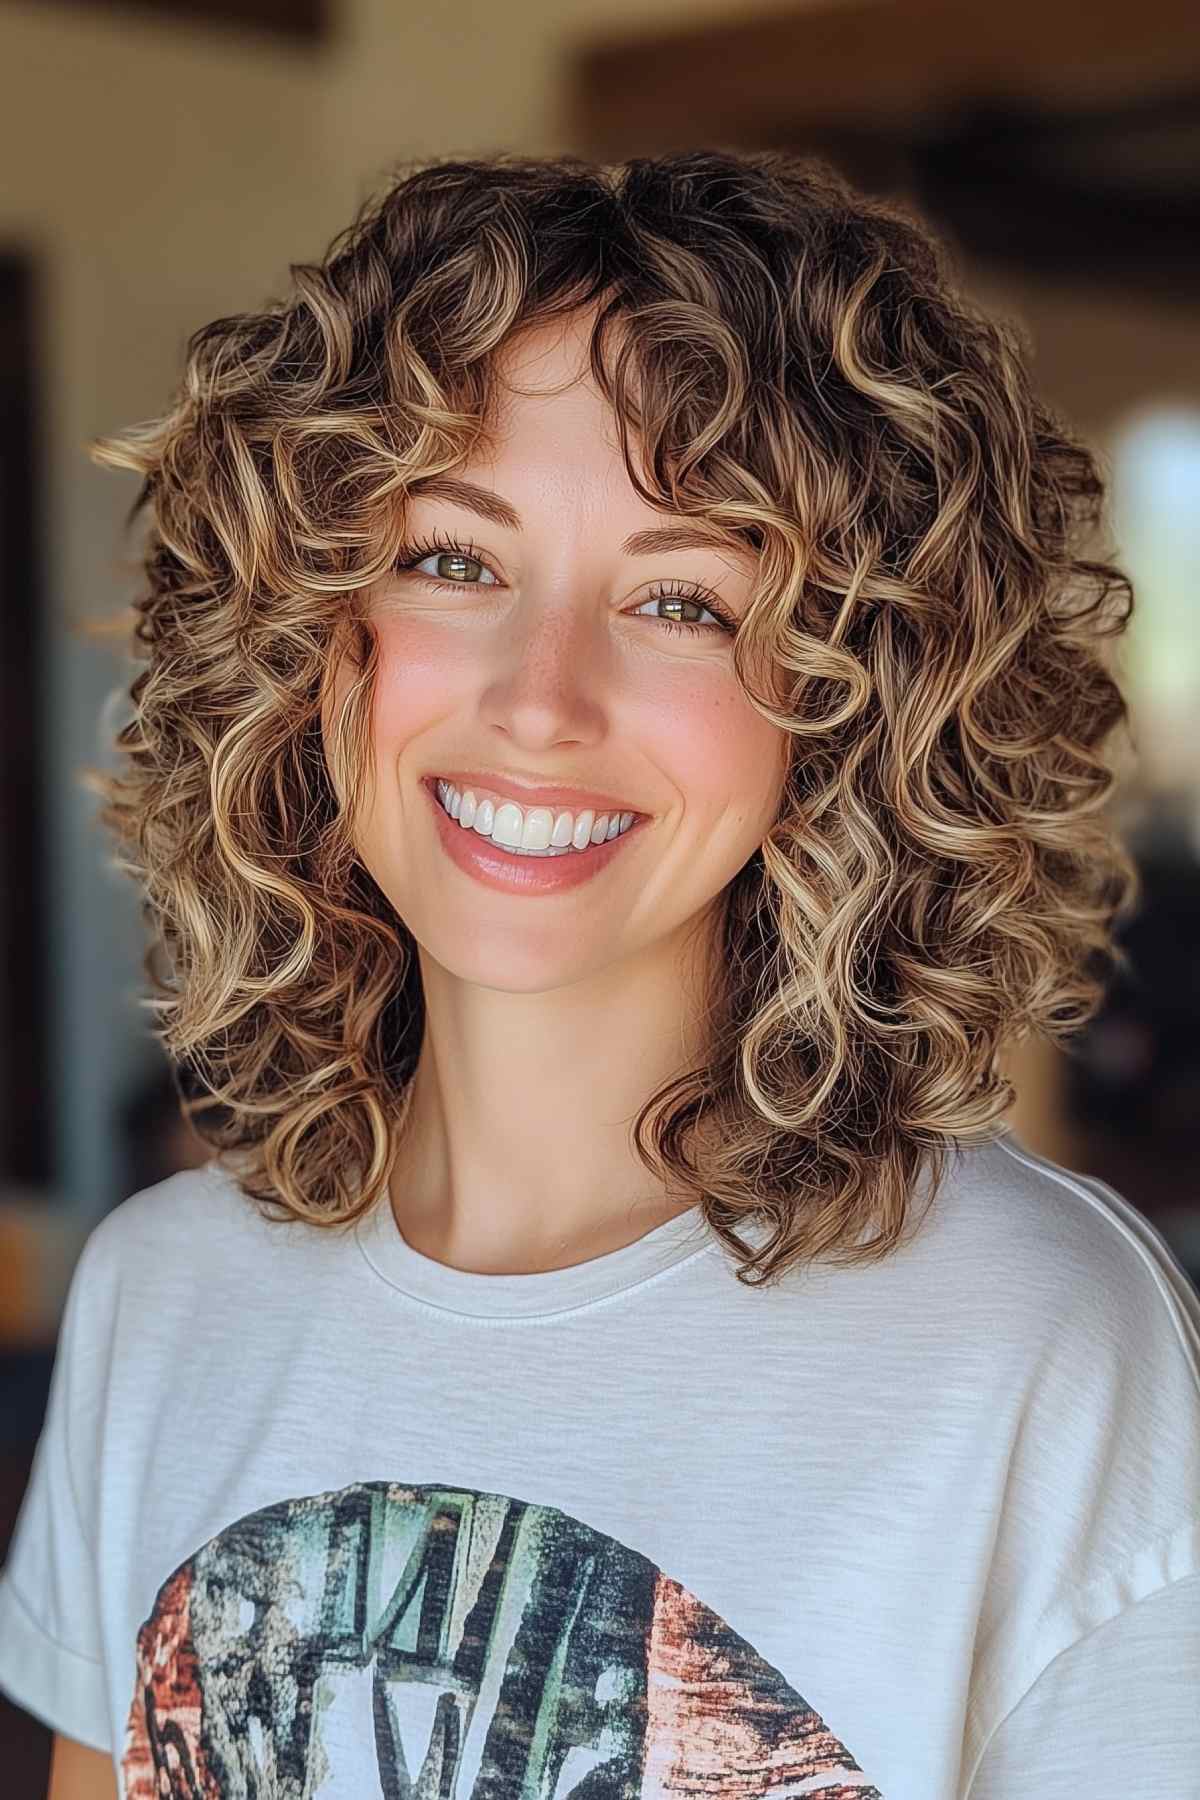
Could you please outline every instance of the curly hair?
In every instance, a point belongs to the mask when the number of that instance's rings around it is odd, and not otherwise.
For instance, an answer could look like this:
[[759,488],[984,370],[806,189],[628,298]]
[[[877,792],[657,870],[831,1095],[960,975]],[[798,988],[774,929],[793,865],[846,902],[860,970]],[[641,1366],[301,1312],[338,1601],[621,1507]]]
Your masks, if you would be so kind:
[[[384,1194],[399,1142],[425,1022],[415,939],[361,864],[332,772],[353,797],[366,776],[377,647],[364,594],[401,552],[409,487],[464,462],[490,427],[496,353],[525,327],[592,307],[590,369],[616,419],[629,480],[651,506],[698,515],[756,558],[754,592],[732,647],[737,677],[755,708],[791,736],[780,813],[761,846],[723,891],[706,1057],[646,1099],[633,1125],[637,1156],[672,1191],[689,1195],[749,1286],[773,1282],[805,1260],[849,1266],[882,1260],[904,1240],[919,1175],[935,1196],[952,1146],[995,1138],[1015,1091],[998,1064],[1005,1047],[1033,1031],[1062,1041],[1098,1011],[1111,970],[1127,961],[1113,926],[1141,895],[1136,866],[1102,809],[1117,777],[1102,749],[1128,709],[1097,640],[1122,631],[1134,606],[1130,581],[1113,563],[1084,557],[1107,491],[1095,456],[1032,394],[1023,332],[963,299],[945,245],[907,208],[861,195],[821,159],[701,149],[607,165],[572,156],[425,160],[401,165],[315,264],[293,263],[288,297],[205,325],[189,338],[183,379],[164,416],[88,444],[93,460],[143,477],[128,523],[149,507],[142,593],[123,615],[137,672],[116,773],[84,772],[156,936],[143,958],[155,1033],[179,1067],[183,1109],[266,1216],[347,1227]],[[334,665],[347,652],[357,673],[330,735],[320,723]],[[756,1250],[736,1230],[753,1218],[770,1228]]]

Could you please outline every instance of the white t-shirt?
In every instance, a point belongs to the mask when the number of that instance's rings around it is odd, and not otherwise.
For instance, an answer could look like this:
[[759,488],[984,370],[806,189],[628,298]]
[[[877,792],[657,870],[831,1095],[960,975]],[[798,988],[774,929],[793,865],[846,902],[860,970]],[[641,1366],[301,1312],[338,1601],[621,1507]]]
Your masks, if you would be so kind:
[[682,1800],[700,1795],[786,1800],[1130,1800],[1131,1795],[1200,1796],[1200,1298],[1159,1233],[1113,1190],[1031,1154],[1010,1135],[951,1155],[941,1193],[911,1243],[870,1269],[793,1271],[778,1288],[748,1289],[694,1212],[581,1265],[534,1275],[482,1275],[440,1265],[405,1243],[385,1198],[351,1233],[269,1221],[216,1166],[180,1173],[123,1201],[92,1230],[71,1282],[45,1423],[0,1589],[0,1686],[52,1728],[111,1752],[122,1795],[347,1800],[420,1794],[445,1800]]

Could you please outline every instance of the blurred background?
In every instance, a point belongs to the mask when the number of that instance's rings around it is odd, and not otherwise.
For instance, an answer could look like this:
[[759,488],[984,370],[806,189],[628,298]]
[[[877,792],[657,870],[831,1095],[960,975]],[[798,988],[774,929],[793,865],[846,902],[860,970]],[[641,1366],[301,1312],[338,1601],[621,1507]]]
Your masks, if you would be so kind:
[[[1200,21],[1192,0],[1007,0],[1003,7],[950,0],[608,0],[527,0],[419,9],[390,0],[0,0],[0,737],[0,1558],[5,1552],[40,1428],[63,1294],[83,1237],[120,1199],[207,1154],[180,1119],[168,1069],[139,1006],[144,929],[133,887],[111,869],[78,770],[110,762],[105,697],[133,672],[119,649],[89,639],[86,626],[130,602],[138,573],[122,527],[137,481],[92,466],[84,442],[161,411],[179,375],[186,338],[202,323],[285,292],[290,261],[315,260],[399,159],[508,150],[620,157],[700,144],[811,149],[866,189],[911,202],[953,247],[972,295],[1030,331],[1037,387],[1099,450],[1111,484],[1110,542],[1136,585],[1136,621],[1114,655],[1134,716],[1113,811],[1141,866],[1145,897],[1123,932],[1133,966],[1068,1054],[1037,1045],[1013,1054],[1013,1129],[1030,1148],[1111,1183],[1158,1227],[1194,1283],[1200,1277]],[[50,1733],[0,1697],[0,1786],[14,1800],[45,1795]]]

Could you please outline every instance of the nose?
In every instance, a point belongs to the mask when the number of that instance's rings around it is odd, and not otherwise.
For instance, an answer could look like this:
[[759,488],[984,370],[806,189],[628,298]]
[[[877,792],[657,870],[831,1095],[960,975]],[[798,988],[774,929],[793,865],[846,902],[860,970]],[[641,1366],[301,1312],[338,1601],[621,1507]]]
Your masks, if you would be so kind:
[[498,666],[487,683],[484,700],[493,723],[530,748],[567,739],[580,744],[595,740],[602,732],[605,715],[605,685],[611,661],[603,638],[601,609],[581,606],[567,594],[559,599],[530,600],[508,632]]

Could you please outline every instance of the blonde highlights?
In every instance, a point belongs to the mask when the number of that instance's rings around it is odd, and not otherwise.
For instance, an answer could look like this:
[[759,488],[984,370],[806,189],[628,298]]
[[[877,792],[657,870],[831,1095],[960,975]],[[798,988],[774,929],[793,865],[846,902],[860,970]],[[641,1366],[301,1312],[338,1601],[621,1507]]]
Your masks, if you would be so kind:
[[[195,332],[179,389],[163,417],[93,444],[97,462],[138,472],[149,526],[131,644],[140,660],[116,773],[87,773],[158,940],[145,957],[157,1034],[180,1071],[184,1110],[260,1207],[328,1229],[358,1219],[386,1190],[423,1032],[423,1001],[413,938],[355,855],[350,806],[368,779],[375,644],[363,596],[396,559],[411,485],[464,463],[490,426],[496,353],[525,326],[592,309],[591,369],[613,409],[631,482],[651,505],[701,517],[758,557],[758,580],[732,654],[747,695],[792,740],[783,803],[771,832],[726,890],[707,1057],[646,1100],[634,1127],[639,1156],[671,1192],[688,1192],[749,1283],[770,1282],[809,1259],[849,1266],[881,1260],[903,1241],[919,1174],[938,1182],[950,1147],[994,1136],[1013,1095],[998,1058],[1029,1032],[1064,1040],[1098,1009],[1116,949],[1113,921],[1137,899],[1137,873],[1102,812],[1115,777],[1104,746],[1127,712],[1098,640],[1122,631],[1133,603],[1129,579],[1086,551],[1105,498],[1096,458],[1032,393],[1021,334],[965,301],[934,238],[901,208],[861,196],[824,164],[784,154],[701,150],[607,166],[572,157],[445,160],[404,169],[312,265],[294,264],[288,296]],[[325,731],[331,674],[345,656],[356,677]],[[770,1227],[757,1250],[737,1235],[751,1217]]]

